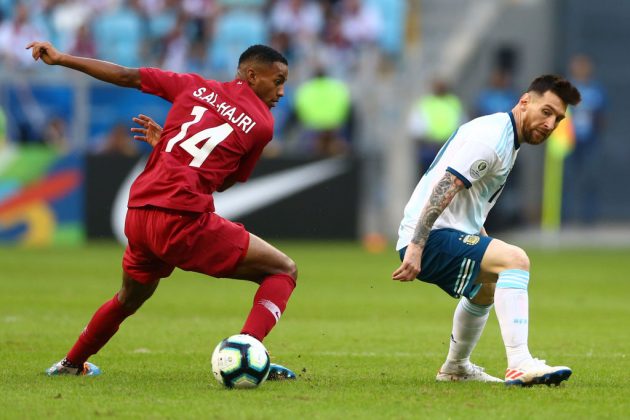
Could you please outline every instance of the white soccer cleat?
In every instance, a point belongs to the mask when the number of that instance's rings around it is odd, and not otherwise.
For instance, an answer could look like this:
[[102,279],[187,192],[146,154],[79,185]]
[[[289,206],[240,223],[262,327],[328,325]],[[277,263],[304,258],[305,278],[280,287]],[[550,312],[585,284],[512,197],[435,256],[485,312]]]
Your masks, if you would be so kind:
[[569,367],[563,366],[551,366],[547,365],[545,360],[541,360],[534,358],[521,364],[517,369],[506,369],[505,382],[506,385],[522,386],[529,386],[542,384],[547,385],[557,385],[571,377],[572,371]]
[[81,367],[77,367],[69,365],[67,361],[64,359],[56,363],[48,369],[47,368],[46,372],[48,376],[68,375],[85,376],[95,376],[100,375],[101,371],[99,367],[89,362],[84,362]]
[[486,373],[484,368],[476,365],[470,362],[463,364],[453,364],[446,362],[440,369],[436,377],[436,381],[445,382],[462,382],[466,381],[475,382],[481,382],[500,383],[504,382],[500,378],[494,377]]

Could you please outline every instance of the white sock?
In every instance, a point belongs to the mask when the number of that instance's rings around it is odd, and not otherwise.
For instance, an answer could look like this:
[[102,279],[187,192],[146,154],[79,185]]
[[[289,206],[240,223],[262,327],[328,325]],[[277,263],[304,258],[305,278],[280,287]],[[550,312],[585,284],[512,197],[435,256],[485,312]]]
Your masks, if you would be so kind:
[[528,294],[529,272],[518,269],[511,269],[500,272],[494,295],[495,309],[500,326],[502,337],[505,345],[509,369],[516,368],[523,362],[532,358],[528,348]]
[[480,337],[486,324],[492,305],[481,305],[470,302],[467,298],[462,297],[457,306],[453,318],[453,326],[448,354],[446,363],[461,365],[468,363],[470,356]]

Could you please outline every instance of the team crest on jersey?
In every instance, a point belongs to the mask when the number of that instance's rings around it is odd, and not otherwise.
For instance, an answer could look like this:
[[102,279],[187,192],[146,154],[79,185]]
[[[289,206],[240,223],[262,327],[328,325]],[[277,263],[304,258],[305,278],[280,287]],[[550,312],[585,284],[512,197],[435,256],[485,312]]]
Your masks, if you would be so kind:
[[462,240],[463,243],[467,245],[475,245],[480,241],[480,237],[477,235],[465,235]]
[[488,170],[489,166],[488,162],[484,160],[477,160],[471,165],[470,169],[470,173],[473,178],[478,179],[484,176]]

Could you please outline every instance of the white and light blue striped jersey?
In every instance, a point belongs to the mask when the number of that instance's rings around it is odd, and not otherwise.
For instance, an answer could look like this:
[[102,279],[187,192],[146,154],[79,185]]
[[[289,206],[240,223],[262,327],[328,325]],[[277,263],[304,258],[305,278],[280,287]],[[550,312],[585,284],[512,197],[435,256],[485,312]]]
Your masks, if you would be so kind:
[[516,159],[519,147],[514,118],[511,112],[493,114],[475,119],[459,127],[441,149],[430,167],[420,180],[404,210],[404,216],[399,228],[399,238],[396,248],[400,250],[409,244],[412,238],[419,218],[436,184],[444,175],[447,170],[459,178],[467,188],[459,192],[433,225],[433,229],[450,228],[471,234],[480,233],[488,214],[498,198]]

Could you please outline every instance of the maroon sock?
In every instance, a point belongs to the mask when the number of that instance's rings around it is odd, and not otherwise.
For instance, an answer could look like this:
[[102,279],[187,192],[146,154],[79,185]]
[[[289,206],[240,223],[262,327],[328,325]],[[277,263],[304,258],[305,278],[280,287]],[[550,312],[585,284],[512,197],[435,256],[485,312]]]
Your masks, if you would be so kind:
[[113,298],[102,305],[93,316],[66,357],[67,360],[74,365],[81,365],[92,355],[98,352],[109,340],[117,331],[121,323],[134,312],[123,308],[118,300],[118,293]]
[[290,276],[286,274],[277,274],[266,277],[260,285],[254,297],[254,304],[242,329],[241,333],[250,335],[261,341],[263,340],[275,325],[284,311],[289,298],[296,285],[295,280]]

